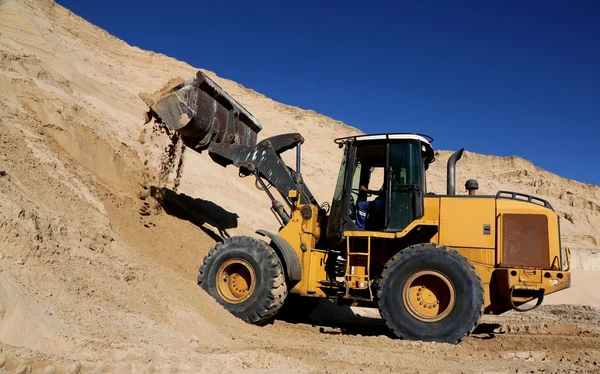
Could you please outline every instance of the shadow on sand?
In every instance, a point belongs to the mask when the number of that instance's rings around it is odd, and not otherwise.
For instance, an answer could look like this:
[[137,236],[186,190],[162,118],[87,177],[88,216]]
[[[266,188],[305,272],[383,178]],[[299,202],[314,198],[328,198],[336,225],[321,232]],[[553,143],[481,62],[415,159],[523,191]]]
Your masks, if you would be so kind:
[[[383,320],[377,316],[371,316],[372,312],[368,312],[367,316],[358,314],[350,306],[339,305],[329,300],[324,299],[319,302],[313,311],[306,313],[301,311],[301,307],[295,314],[282,309],[282,313],[276,315],[275,319],[288,323],[297,324],[304,324],[319,328],[320,333],[330,335],[350,335],[373,336],[387,336],[393,339],[393,335]],[[366,310],[363,308],[357,308],[360,310]]]
[[500,331],[501,325],[496,323],[480,323],[475,329],[472,334],[473,338],[484,340],[492,339],[496,337],[496,335],[501,335],[505,333]]
[[[238,220],[239,216],[235,213],[230,212],[218,205],[210,201],[192,197],[182,193],[178,193],[167,188],[161,188],[152,186],[151,189],[151,195],[156,199],[167,214],[174,216],[180,219],[186,220],[199,227],[217,243],[230,236],[227,232],[228,229],[233,229],[238,227]],[[205,225],[207,224],[217,229],[217,233]]]
[[[380,316],[376,309],[362,308],[352,308],[342,305],[338,305],[329,300],[321,300],[315,309],[309,313],[302,312],[300,307],[296,313],[287,313],[282,309],[283,313],[276,315],[275,319],[288,323],[297,324],[304,324],[319,328],[320,333],[332,335],[386,336],[392,339],[398,339],[387,326],[385,322]],[[501,325],[494,323],[480,323],[471,334],[471,338],[483,340],[494,339],[498,335],[504,334],[498,331]]]

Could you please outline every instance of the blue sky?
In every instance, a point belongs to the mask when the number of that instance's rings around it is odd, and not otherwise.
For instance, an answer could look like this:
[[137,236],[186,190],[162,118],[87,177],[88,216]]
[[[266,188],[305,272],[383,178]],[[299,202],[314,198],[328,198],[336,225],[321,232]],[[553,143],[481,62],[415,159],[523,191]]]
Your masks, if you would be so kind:
[[209,70],[284,103],[319,112],[368,132],[420,132],[434,136],[434,148],[455,150],[461,147],[474,152],[504,156],[518,155],[551,172],[587,183],[600,183],[600,1],[328,1],[213,1],[155,0],[105,1],[57,0],[63,6],[130,44],[165,54]]

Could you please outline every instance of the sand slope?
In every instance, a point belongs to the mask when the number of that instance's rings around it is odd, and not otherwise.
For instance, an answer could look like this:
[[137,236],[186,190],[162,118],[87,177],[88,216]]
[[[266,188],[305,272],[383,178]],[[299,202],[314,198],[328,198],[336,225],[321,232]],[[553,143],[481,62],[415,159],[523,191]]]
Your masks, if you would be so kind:
[[[422,362],[441,352],[431,364],[430,370],[498,371],[523,367],[510,344],[517,342],[540,361],[533,367],[583,371],[593,368],[599,351],[597,324],[600,314],[593,309],[576,310],[568,317],[556,317],[555,308],[543,311],[532,320],[504,319],[498,322],[507,332],[525,324],[539,340],[539,346],[512,334],[489,340],[470,340],[462,348],[389,340],[379,320],[360,320],[366,327],[354,327],[325,320],[318,325],[278,322],[264,328],[246,325],[229,315],[195,285],[196,269],[209,248],[226,233],[252,233],[256,228],[276,229],[266,196],[254,188],[254,181],[238,178],[235,169],[225,169],[211,162],[207,156],[185,151],[179,189],[174,185],[181,149],[169,160],[163,160],[170,139],[143,122],[144,105],[137,93],[154,91],[175,76],[190,77],[196,69],[171,58],[127,45],[53,2],[37,0],[3,0],[0,4],[0,170],[7,172],[0,179],[0,367],[12,372],[90,372],[169,371],[192,372],[313,372],[354,372],[359,365],[371,371],[415,372]],[[549,198],[569,223],[564,225],[565,242],[581,246],[598,246],[599,189],[550,174],[519,158],[502,158],[467,153],[459,166],[458,183],[475,176],[486,193],[501,188],[523,190]],[[207,72],[263,123],[262,137],[299,130],[306,138],[303,163],[305,177],[320,203],[330,198],[341,155],[331,139],[360,132],[330,118],[274,102],[256,92]],[[439,163],[430,171],[432,189],[443,192],[446,151],[439,153]],[[148,196],[149,183],[165,187],[168,205],[160,209]],[[549,337],[548,322],[572,326],[558,341]],[[578,347],[563,348],[566,342],[578,339]],[[168,178],[158,172],[167,163]]]

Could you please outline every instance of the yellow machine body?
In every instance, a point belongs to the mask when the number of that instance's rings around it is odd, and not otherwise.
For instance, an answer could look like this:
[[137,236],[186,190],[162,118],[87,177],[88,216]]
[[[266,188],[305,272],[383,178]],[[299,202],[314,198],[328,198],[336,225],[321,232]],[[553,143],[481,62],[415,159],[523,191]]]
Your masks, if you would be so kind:
[[[571,279],[568,247],[563,257],[561,252],[559,220],[555,212],[540,205],[516,199],[497,198],[492,196],[428,196],[424,200],[424,216],[411,224],[401,232],[349,231],[345,233],[347,240],[346,255],[348,262],[345,280],[351,296],[352,291],[367,290],[366,296],[373,281],[370,277],[370,270],[374,257],[385,263],[395,252],[386,252],[385,259],[377,254],[383,243],[393,246],[395,241],[402,238],[418,227],[427,226],[437,226],[437,232],[429,241],[455,249],[467,258],[474,266],[482,281],[485,295],[484,313],[498,314],[512,309],[511,302],[516,306],[531,301],[536,291],[547,295],[570,287]],[[326,287],[322,284],[328,279],[325,269],[326,250],[314,248],[320,236],[320,227],[317,217],[317,206],[307,205],[312,211],[311,218],[303,219],[301,212],[302,205],[297,204],[293,210],[290,221],[278,234],[290,244],[301,261],[302,279],[290,292],[306,296],[327,297]],[[353,252],[354,244],[361,239],[367,241],[366,250]],[[519,296],[520,291],[527,291],[524,296]],[[368,301],[372,301],[372,291]]]

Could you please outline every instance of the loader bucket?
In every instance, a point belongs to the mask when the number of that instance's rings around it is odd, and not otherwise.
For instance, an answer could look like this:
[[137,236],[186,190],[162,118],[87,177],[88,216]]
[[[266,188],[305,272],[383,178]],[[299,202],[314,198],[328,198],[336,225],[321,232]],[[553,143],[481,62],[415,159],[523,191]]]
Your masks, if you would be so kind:
[[140,98],[150,107],[145,122],[154,119],[180,134],[183,141],[187,146],[199,152],[208,148],[211,143],[223,143],[253,146],[257,144],[257,133],[263,129],[259,121],[204,73],[198,71],[195,77],[186,81],[180,78],[172,80],[153,94],[139,93]]

